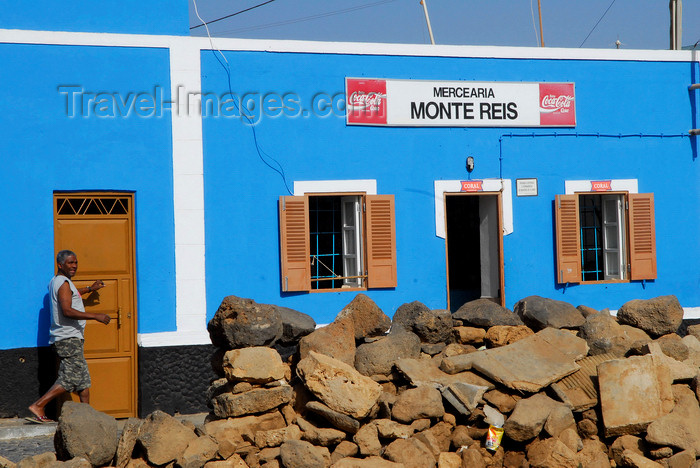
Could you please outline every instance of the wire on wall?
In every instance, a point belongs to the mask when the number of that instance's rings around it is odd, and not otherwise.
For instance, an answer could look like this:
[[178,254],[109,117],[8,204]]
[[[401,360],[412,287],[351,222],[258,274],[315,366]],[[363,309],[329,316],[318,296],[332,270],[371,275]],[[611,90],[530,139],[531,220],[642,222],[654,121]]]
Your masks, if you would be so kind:
[[[243,107],[238,105],[235,99],[232,99],[236,109],[247,122],[252,131],[256,152],[262,162],[271,169],[279,174],[289,195],[294,195],[290,189],[282,165],[274,158],[269,155],[260,147],[255,126],[250,116],[244,112]],[[220,49],[214,46],[207,22],[202,19],[198,12],[196,0],[192,0],[197,18],[202,22],[205,27],[214,56],[223,68],[227,76],[227,82],[229,93],[233,96],[231,81],[231,73],[230,64]],[[276,167],[268,162],[265,157],[275,163]],[[218,50],[218,55],[214,52]]]

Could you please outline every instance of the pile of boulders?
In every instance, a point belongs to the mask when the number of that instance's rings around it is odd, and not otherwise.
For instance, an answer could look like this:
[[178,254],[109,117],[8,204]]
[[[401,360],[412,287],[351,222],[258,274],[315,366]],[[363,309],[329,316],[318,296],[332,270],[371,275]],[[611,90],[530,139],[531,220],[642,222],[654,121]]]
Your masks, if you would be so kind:
[[[204,425],[190,428],[158,410],[143,420],[129,420],[119,438],[109,416],[90,416],[93,425],[79,428],[77,411],[94,411],[85,405],[67,403],[61,416],[56,437],[57,459],[97,466],[111,464],[118,467],[174,466],[185,468],[264,467],[268,468],[383,467],[429,468],[533,467],[652,467],[685,468],[700,466],[700,406],[698,402],[698,372],[700,365],[700,326],[683,326],[683,309],[674,296],[629,301],[616,314],[535,296],[520,300],[512,312],[485,298],[467,303],[454,313],[430,309],[418,301],[401,305],[391,319],[368,297],[360,293],[328,325],[318,328],[310,317],[295,311],[233,296],[226,297],[208,327],[216,351],[211,364],[220,378],[212,383],[208,395],[212,411]],[[485,441],[501,425],[504,433],[500,446],[487,448]],[[111,445],[99,451],[91,440],[106,432]]]

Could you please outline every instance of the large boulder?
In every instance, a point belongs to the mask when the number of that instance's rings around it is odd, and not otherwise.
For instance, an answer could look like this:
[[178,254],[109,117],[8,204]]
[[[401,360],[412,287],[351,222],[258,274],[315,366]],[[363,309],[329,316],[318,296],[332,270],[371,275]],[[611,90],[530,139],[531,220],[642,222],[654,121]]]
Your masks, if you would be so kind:
[[596,355],[610,353],[620,357],[625,356],[629,350],[635,347],[641,346],[652,340],[643,330],[627,325],[620,325],[617,320],[608,313],[604,312],[600,312],[588,317],[580,330],[579,336],[587,341],[589,346],[591,355]]
[[527,447],[527,456],[530,466],[541,468],[578,468],[580,466],[575,452],[571,450],[562,442],[555,438],[536,441]]
[[391,333],[405,331],[409,331],[418,335],[422,342],[434,344],[443,343],[451,343],[454,339],[452,315],[448,310],[432,310],[418,300],[410,303],[406,303],[400,306],[396,311],[393,318]]
[[79,457],[86,459],[94,466],[104,465],[110,463],[116,454],[118,442],[118,431],[117,422],[114,417],[98,411],[87,404],[69,401],[63,404],[54,440],[57,457],[62,460],[68,460]]
[[646,441],[660,446],[669,446],[684,450],[693,449],[696,453],[700,453],[700,427],[697,423],[700,418],[700,407],[693,391],[682,385],[674,385],[673,391],[676,403],[671,413],[655,420],[647,427]]
[[670,333],[676,332],[682,323],[683,315],[683,309],[675,296],[670,295],[668,296],[662,296],[646,300],[633,300],[626,303],[618,310],[617,315],[618,321],[622,324],[627,324],[641,329],[653,336],[661,336]]
[[128,418],[124,425],[119,439],[115,457],[115,461],[114,466],[117,468],[124,468],[128,463],[131,458],[134,449],[138,438],[138,434],[143,420],[136,418]]
[[354,367],[361,373],[368,376],[377,375],[390,375],[396,361],[402,358],[419,358],[421,350],[421,345],[419,337],[414,333],[407,331],[395,332],[372,342],[362,344],[356,348]]
[[189,444],[197,437],[193,430],[185,426],[170,415],[159,410],[157,410],[148,416],[144,420],[140,430],[138,440],[142,447],[149,462],[154,465],[164,465],[181,458]]
[[364,294],[357,294],[355,298],[337,315],[335,321],[341,321],[347,318],[351,320],[354,326],[354,336],[356,340],[371,336],[383,335],[391,326],[391,319],[378,307],[374,301]]
[[292,387],[288,385],[282,385],[277,387],[267,388],[254,388],[244,392],[238,393],[223,393],[215,397],[212,401],[213,409],[216,416],[223,418],[237,417],[265,412],[278,407],[291,401],[294,393]]
[[412,438],[406,439],[398,439],[387,446],[383,456],[393,462],[400,463],[406,468],[434,468],[436,465],[436,457],[424,443],[413,436]]
[[556,328],[577,329],[584,324],[585,319],[582,314],[577,308],[570,304],[565,302],[537,296],[529,296],[517,302],[514,308],[514,312],[518,314],[527,325],[537,331],[549,327]]
[[301,360],[297,366],[297,373],[307,387],[312,393],[326,404],[329,408],[357,419],[366,417],[381,395],[382,389],[380,385],[368,377],[361,374],[352,367],[338,360],[322,354],[310,351],[307,357]]
[[439,418],[443,416],[445,412],[440,391],[431,386],[426,385],[422,385],[416,388],[407,389],[398,396],[392,408],[392,418],[403,423],[410,423],[415,420],[426,418]]
[[283,363],[279,354],[276,350],[266,347],[250,347],[246,348],[236,349],[225,352],[223,361],[223,369],[228,380],[233,382],[242,381],[257,384],[263,384],[278,380],[284,379],[288,372],[288,367]]
[[512,413],[505,423],[504,428],[505,435],[514,441],[522,442],[533,439],[539,435],[554,408],[563,404],[552,399],[543,393],[539,393],[527,398],[518,401]]
[[321,452],[309,442],[300,440],[289,440],[282,444],[280,448],[280,457],[285,468],[325,468],[326,464],[323,456]]
[[316,323],[311,316],[295,310],[286,307],[282,307],[273,305],[272,307],[278,312],[282,323],[283,331],[282,335],[279,340],[284,345],[295,344],[303,337],[314,331],[316,327]]
[[207,328],[212,342],[216,347],[228,349],[255,346],[272,346],[283,335],[283,324],[279,313],[274,306],[266,304],[259,304],[251,299],[243,298],[231,295],[224,298],[217,311],[209,323]]
[[460,320],[466,324],[487,329],[494,326],[518,326],[523,325],[523,321],[515,313],[488,299],[478,299],[464,304],[453,314],[453,318]]
[[339,360],[349,365],[353,365],[355,361],[356,344],[355,343],[355,331],[353,319],[347,316],[345,319],[337,319],[328,325],[317,329],[308,335],[304,336],[299,343],[299,350],[300,358],[303,359],[307,357],[311,351],[326,355]]

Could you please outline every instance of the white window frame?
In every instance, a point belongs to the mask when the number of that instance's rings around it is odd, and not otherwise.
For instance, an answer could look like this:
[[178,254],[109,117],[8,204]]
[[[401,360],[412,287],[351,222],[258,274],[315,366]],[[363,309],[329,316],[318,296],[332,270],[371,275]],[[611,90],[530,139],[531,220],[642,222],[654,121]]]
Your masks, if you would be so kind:
[[[359,288],[363,287],[363,278],[359,278],[363,273],[363,262],[362,209],[361,205],[364,197],[355,195],[341,197],[342,240],[342,256],[344,276],[354,276],[357,278],[347,278],[343,280],[343,287],[348,287]],[[349,209],[351,212],[352,224],[347,224],[348,214]],[[350,248],[346,232],[351,232],[350,241],[354,248]],[[350,265],[354,261],[354,268]]]

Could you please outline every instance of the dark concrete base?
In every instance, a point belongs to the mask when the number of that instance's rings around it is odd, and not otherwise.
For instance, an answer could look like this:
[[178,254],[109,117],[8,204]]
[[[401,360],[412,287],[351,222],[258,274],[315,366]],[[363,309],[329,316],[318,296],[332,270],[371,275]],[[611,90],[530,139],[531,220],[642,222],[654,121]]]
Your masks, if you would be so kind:
[[[158,409],[171,414],[189,414],[209,411],[206,403],[205,394],[215,375],[211,368],[210,360],[215,348],[211,345],[139,348],[139,416],[143,417]],[[57,373],[56,358],[50,347],[20,348],[0,351],[0,418],[20,417],[31,416],[27,408],[54,384]],[[47,416],[56,419],[56,403],[52,402],[46,408]]]
[[201,345],[197,346],[178,346],[143,348],[139,348],[139,416],[144,417],[158,409],[170,414],[189,414],[209,411],[206,401],[205,394],[212,380],[216,378],[210,363],[211,357],[215,349],[213,345]]
[[[51,387],[55,381],[57,372],[56,359],[54,354],[50,347],[42,347],[38,348],[22,348],[6,350],[0,350],[0,369],[2,369],[2,378],[0,378],[0,418],[29,416],[28,406],[38,399],[41,395]],[[55,417],[55,404],[47,406],[47,413],[51,418]]]

